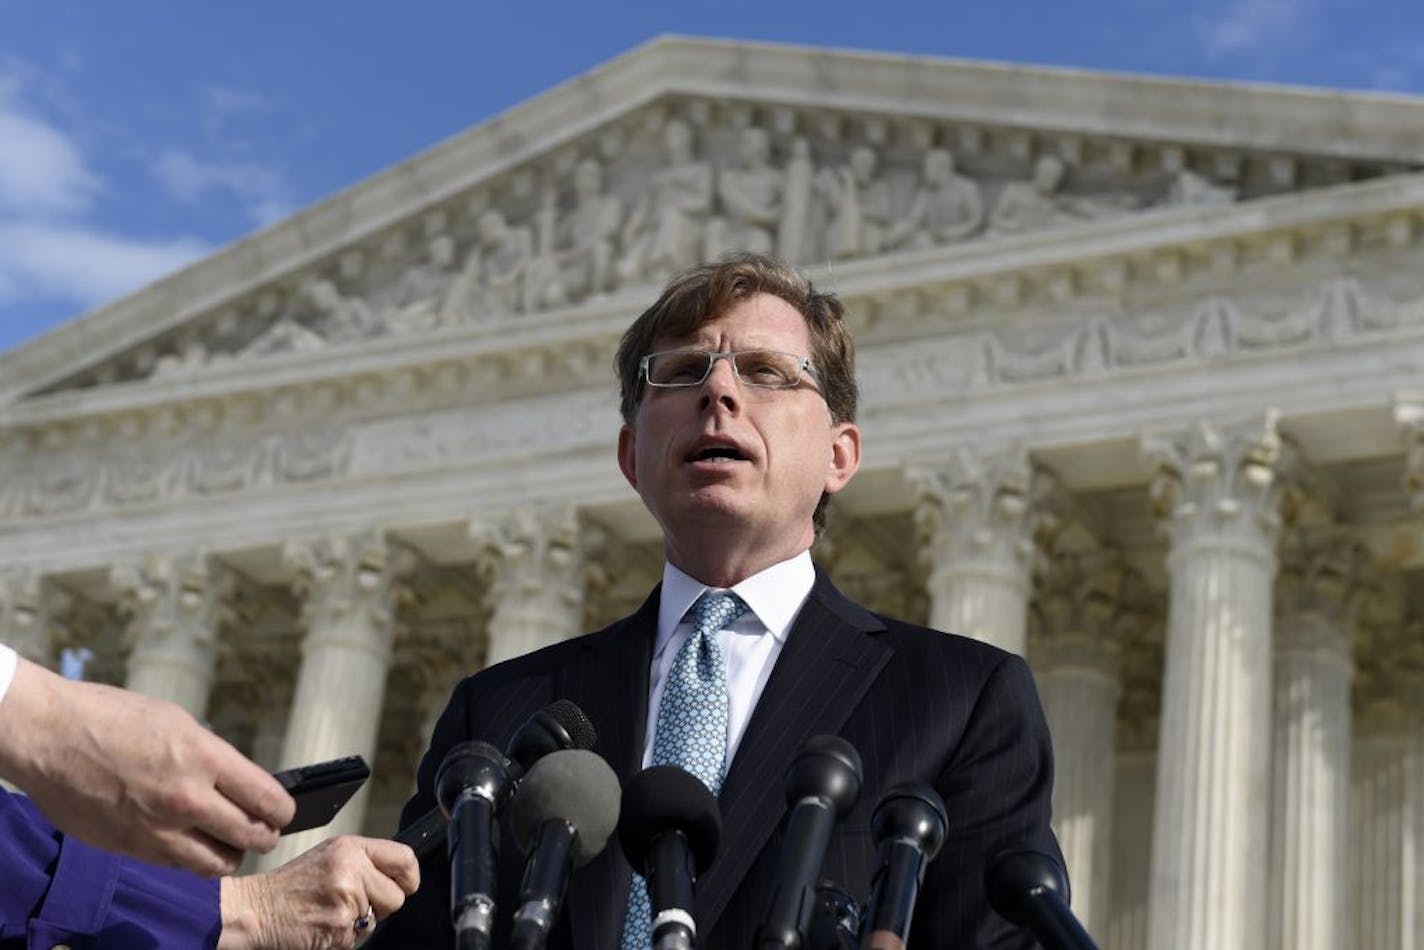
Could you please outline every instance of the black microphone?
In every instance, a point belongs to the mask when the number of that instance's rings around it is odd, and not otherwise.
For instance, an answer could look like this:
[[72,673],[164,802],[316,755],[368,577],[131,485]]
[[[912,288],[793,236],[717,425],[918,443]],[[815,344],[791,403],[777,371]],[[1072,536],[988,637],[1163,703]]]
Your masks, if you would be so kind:
[[[597,744],[597,734],[590,720],[576,704],[567,700],[557,700],[534,714],[522,724],[510,739],[505,749],[506,765],[512,780],[517,783],[528,769],[543,755],[563,749],[594,749]],[[445,841],[447,817],[438,805],[399,831],[392,839],[411,846],[418,860],[426,858]]]
[[546,754],[569,749],[593,750],[597,745],[597,734],[586,714],[573,702],[562,699],[549,704],[526,720],[509,740],[504,753],[516,767],[512,772],[517,780]]
[[786,796],[790,807],[780,857],[778,878],[754,941],[757,948],[799,948],[804,946],[816,900],[816,884],[835,821],[853,806],[861,788],[862,768],[858,752],[845,740],[836,736],[824,735],[812,737],[796,754],[785,775]]
[[853,898],[842,888],[827,880],[822,880],[816,890],[816,907],[813,912],[806,943],[807,950],[856,950],[860,922],[860,909]]
[[1097,950],[1097,945],[1070,910],[1067,901],[1068,889],[1066,873],[1055,858],[1041,851],[1025,848],[1001,852],[987,865],[985,881],[990,904],[998,913],[1019,926],[1029,929],[1046,950]]
[[717,800],[700,779],[674,765],[656,765],[637,773],[625,789],[618,831],[620,844],[631,866],[646,879],[651,913],[651,941],[656,950],[693,947],[696,942],[696,925],[693,913],[695,880],[707,870],[720,850],[721,818]]
[[496,816],[510,792],[512,782],[504,756],[494,747],[485,742],[467,741],[454,746],[443,760],[435,778],[437,800],[450,821],[448,832],[451,872],[451,916],[459,950],[488,950],[495,909],[496,877]]
[[941,795],[923,783],[913,782],[892,787],[882,798],[872,815],[872,833],[879,852],[880,864],[873,882],[863,926],[862,950],[903,950],[907,943],[914,909],[927,864],[937,856],[947,835],[947,817]]
[[556,750],[539,759],[522,781],[510,808],[510,823],[517,844],[528,856],[512,930],[511,946],[523,950],[543,947],[558,915],[572,871],[587,864],[601,852],[618,821],[621,788],[616,774],[600,756],[587,750]]

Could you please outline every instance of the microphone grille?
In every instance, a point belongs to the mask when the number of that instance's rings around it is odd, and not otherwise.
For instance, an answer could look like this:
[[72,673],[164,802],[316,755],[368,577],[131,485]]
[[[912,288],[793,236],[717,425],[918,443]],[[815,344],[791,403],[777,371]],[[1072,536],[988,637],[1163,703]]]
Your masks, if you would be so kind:
[[578,705],[567,699],[560,699],[546,706],[543,711],[568,733],[573,743],[572,748],[586,750],[591,750],[597,747],[597,733],[592,723],[584,712]]

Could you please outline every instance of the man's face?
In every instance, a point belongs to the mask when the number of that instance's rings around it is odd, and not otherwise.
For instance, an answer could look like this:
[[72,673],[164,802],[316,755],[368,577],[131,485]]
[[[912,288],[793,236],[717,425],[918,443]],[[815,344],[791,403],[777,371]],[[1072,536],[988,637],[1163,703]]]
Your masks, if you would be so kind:
[[[786,390],[757,389],[741,384],[728,360],[719,360],[700,386],[669,389],[646,387],[633,425],[621,430],[618,451],[621,470],[663,529],[669,559],[685,568],[696,561],[697,551],[712,539],[738,544],[742,558],[762,568],[808,548],[814,538],[812,516],[822,492],[836,493],[850,480],[859,465],[859,432],[852,423],[833,423],[815,380],[803,372],[798,388]],[[770,348],[804,357],[811,354],[810,335],[804,319],[788,302],[768,294],[759,294],[739,302],[686,338],[656,340],[651,351],[691,348],[720,352]]]

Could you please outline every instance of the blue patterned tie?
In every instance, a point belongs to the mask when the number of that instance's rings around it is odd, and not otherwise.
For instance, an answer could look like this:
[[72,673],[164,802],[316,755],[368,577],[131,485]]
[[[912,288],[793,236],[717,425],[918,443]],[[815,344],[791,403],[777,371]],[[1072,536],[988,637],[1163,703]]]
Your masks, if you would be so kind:
[[[726,666],[716,634],[740,618],[749,608],[737,595],[726,591],[709,591],[703,594],[688,613],[694,630],[675,657],[661,698],[654,737],[653,760],[654,765],[675,764],[699,778],[716,796],[720,791],[724,773],[729,714]],[[622,941],[622,950],[647,950],[651,945],[651,908],[644,877],[635,874],[631,885]]]

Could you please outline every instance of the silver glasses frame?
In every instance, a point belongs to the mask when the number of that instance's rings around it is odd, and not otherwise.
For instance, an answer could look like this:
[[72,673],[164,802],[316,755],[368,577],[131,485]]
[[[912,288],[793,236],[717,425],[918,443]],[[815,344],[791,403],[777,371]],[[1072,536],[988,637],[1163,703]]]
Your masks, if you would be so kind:
[[[765,347],[755,347],[746,349],[727,351],[710,351],[693,348],[681,348],[658,351],[644,355],[640,360],[639,369],[641,377],[648,386],[659,389],[683,389],[701,386],[705,383],[717,361],[725,359],[729,362],[734,376],[741,385],[767,391],[782,391],[798,388],[804,376],[809,377],[819,388],[820,378],[809,357]],[[771,353],[792,358],[798,369],[797,379],[785,385],[770,385],[747,380],[742,377],[737,367],[736,357],[748,353]],[[652,381],[649,366],[654,358],[668,354],[699,353],[708,357],[704,375],[694,382],[660,383]]]

